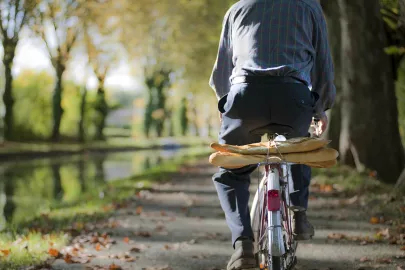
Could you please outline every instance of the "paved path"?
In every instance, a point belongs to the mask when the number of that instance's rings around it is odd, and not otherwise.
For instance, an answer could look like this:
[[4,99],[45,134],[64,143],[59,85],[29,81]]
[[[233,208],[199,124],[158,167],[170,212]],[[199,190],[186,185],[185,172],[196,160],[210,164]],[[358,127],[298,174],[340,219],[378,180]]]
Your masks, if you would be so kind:
[[[136,195],[126,207],[117,211],[111,219],[103,224],[97,224],[99,235],[105,232],[103,237],[86,236],[78,237],[75,241],[84,243],[85,250],[80,250],[81,254],[94,254],[89,264],[66,264],[64,260],[56,260],[53,265],[53,269],[120,269],[113,266],[119,266],[123,269],[174,270],[219,270],[224,268],[232,252],[229,233],[211,178],[216,169],[205,162],[200,162],[194,166],[185,168],[167,183],[156,185],[152,191],[146,191]],[[321,193],[312,193],[309,216],[316,228],[316,236],[312,241],[300,244],[298,253],[299,259],[298,270],[376,269],[389,269],[398,270],[405,269],[405,257],[399,246],[384,244],[367,244],[367,236],[372,238],[380,227],[368,223],[369,217],[363,213],[360,206],[346,199]],[[344,240],[343,237],[361,237],[361,239]],[[257,182],[253,181],[252,194]],[[102,245],[111,242],[106,248]]]

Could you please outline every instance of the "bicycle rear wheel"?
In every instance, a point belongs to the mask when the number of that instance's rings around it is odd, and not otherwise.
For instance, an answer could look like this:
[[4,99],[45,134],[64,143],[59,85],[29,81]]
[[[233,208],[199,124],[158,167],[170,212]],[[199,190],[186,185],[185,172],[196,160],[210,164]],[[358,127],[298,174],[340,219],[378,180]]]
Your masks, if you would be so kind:
[[267,197],[266,193],[267,189],[266,185],[267,179],[263,178],[255,195],[252,206],[251,213],[251,222],[255,240],[255,252],[258,262],[259,269],[266,270],[292,270],[297,262],[295,255],[295,252],[297,248],[297,242],[292,238],[291,229],[291,222],[288,207],[286,201],[286,197],[284,192],[282,191],[281,210],[283,237],[283,243],[286,253],[281,256],[269,256],[268,225]]

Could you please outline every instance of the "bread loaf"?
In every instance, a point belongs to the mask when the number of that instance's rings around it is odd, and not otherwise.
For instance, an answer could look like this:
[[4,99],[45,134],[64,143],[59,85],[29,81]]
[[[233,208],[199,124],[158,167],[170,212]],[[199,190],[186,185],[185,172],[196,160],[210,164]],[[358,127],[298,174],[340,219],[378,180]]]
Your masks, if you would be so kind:
[[252,164],[256,164],[267,161],[272,163],[279,162],[284,160],[288,162],[300,164],[306,164],[313,167],[324,166],[334,166],[336,163],[336,158],[338,157],[338,153],[336,150],[329,148],[322,148],[320,149],[303,153],[288,153],[283,155],[283,159],[278,155],[270,155],[267,160],[267,155],[244,155],[236,153],[226,152],[217,152],[212,154],[209,159],[210,163],[216,166],[227,168],[239,168],[248,165]]
[[265,155],[269,152],[270,154],[287,153],[296,153],[307,152],[322,148],[326,146],[331,141],[318,138],[312,138],[302,137],[300,138],[293,138],[286,141],[277,141],[269,147],[269,144],[266,142],[257,143],[240,146],[231,145],[215,143],[211,143],[211,147],[217,151],[222,152],[226,152],[242,154],[247,155]]

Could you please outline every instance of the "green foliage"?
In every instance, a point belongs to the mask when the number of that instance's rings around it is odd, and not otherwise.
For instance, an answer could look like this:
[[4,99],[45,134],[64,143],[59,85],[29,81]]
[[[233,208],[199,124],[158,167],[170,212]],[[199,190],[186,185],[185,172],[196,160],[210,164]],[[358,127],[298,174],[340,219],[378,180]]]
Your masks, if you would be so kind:
[[152,114],[154,110],[153,96],[151,92],[149,92],[148,102],[145,109],[144,116],[144,124],[143,129],[144,127],[144,133],[147,138],[148,136],[149,138],[153,120],[152,115]]
[[16,102],[14,108],[14,119],[15,123],[12,137],[16,140],[42,140],[47,138],[50,136],[52,115],[51,106],[51,98],[53,87],[53,78],[48,74],[44,72],[36,73],[32,71],[24,71],[15,79],[13,84],[14,90],[14,95]]
[[[16,102],[14,108],[14,115],[15,127],[13,133],[13,140],[47,140],[51,134],[52,124],[52,103],[51,103],[54,80],[50,75],[45,72],[23,71],[14,81],[14,94]],[[70,82],[64,84],[64,91],[62,101],[62,106],[64,110],[61,126],[61,132],[64,137],[76,138],[78,134],[78,126],[80,119],[80,110],[81,102],[80,87]],[[90,135],[94,133],[94,123],[92,120],[94,113],[92,106],[86,106],[85,133]],[[95,93],[89,92],[87,101],[91,104],[95,101]]]
[[165,124],[168,114],[169,116],[166,106],[166,92],[170,85],[170,77],[171,71],[163,68],[159,68],[153,69],[152,66],[152,70],[146,74],[145,79],[145,83],[147,87],[148,95],[148,103],[145,110],[144,127],[144,131],[146,136],[150,136],[150,129],[153,127],[155,130],[158,137],[161,137],[163,134]]
[[109,112],[109,108],[106,99],[104,88],[103,86],[99,86],[96,97],[96,100],[94,104],[95,114],[94,122],[96,127],[96,130],[95,139],[99,140],[103,140],[105,138],[103,132],[105,125],[106,118]]

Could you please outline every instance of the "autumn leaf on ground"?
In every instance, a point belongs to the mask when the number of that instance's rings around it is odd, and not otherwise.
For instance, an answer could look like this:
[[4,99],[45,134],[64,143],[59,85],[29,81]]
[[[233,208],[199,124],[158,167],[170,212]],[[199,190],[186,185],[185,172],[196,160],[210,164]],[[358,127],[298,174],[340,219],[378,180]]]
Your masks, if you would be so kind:
[[95,247],[96,251],[100,251],[102,249],[100,243],[97,243]]
[[72,257],[68,252],[64,257],[64,261],[68,264],[69,264],[73,263],[72,258]]
[[108,269],[111,270],[122,270],[122,267],[118,265],[112,264],[111,264]]
[[53,257],[58,258],[62,256],[58,250],[51,248],[48,250],[48,254]]
[[328,239],[332,239],[337,240],[345,239],[346,237],[346,235],[339,233],[333,233],[328,235]]
[[151,237],[151,233],[146,231],[139,231],[141,232],[136,232],[135,235],[137,236],[146,237],[144,238]]
[[142,270],[173,270],[171,267],[167,266],[163,266],[161,267],[150,267],[142,268]]
[[125,237],[123,240],[124,242],[128,244],[130,240],[128,237]]
[[378,259],[377,262],[380,263],[390,264],[392,261],[390,258],[380,258],[382,259]]
[[378,217],[374,216],[370,218],[370,223],[373,224],[380,224],[385,222],[383,217]]
[[197,259],[204,259],[208,257],[205,255],[195,255],[193,256],[192,257],[192,258]]
[[137,260],[133,257],[129,255],[124,255],[123,260],[127,262],[133,262]]
[[9,255],[11,250],[10,249],[6,250],[7,249],[3,250],[0,250],[1,253],[6,257]]
[[360,257],[360,262],[366,262],[371,261],[371,259],[367,257],[362,257],[361,259]]
[[164,245],[164,249],[169,250],[176,250],[180,248],[180,243],[177,243],[175,244],[170,245],[166,244]]
[[136,206],[136,214],[139,215],[143,212],[143,207],[142,206],[138,206],[137,208]]
[[130,252],[134,252],[137,253],[141,252],[141,249],[137,247],[132,247],[130,250]]

